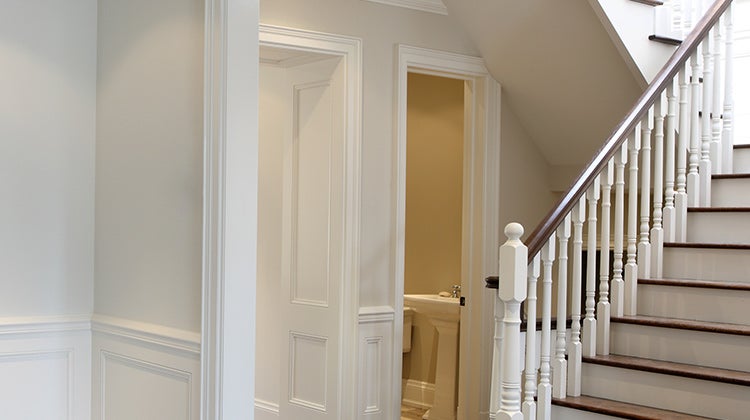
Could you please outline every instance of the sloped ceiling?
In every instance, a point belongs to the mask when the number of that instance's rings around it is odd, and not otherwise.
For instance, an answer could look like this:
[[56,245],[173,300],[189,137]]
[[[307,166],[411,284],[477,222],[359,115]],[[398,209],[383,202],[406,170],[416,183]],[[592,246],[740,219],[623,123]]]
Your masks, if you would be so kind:
[[530,135],[551,165],[582,165],[588,161],[628,110],[642,90],[588,2],[582,0],[444,0],[450,14],[461,23],[480,51],[492,75],[501,83],[503,90],[503,104],[512,107]]

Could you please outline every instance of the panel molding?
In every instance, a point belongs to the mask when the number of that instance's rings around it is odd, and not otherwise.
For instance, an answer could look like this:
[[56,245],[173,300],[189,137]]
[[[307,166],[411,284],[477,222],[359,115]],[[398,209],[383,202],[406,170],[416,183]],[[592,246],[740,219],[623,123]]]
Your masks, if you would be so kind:
[[200,333],[171,328],[160,325],[140,322],[126,319],[95,314],[91,322],[93,332],[127,339],[145,345],[156,346],[164,350],[172,352],[185,353],[196,356],[200,355],[201,345]]
[[279,404],[264,400],[256,398],[255,401],[255,405],[256,409],[265,412],[265,413],[274,415],[278,417],[279,415]]
[[432,407],[434,401],[435,385],[431,383],[409,379],[407,380],[402,380],[403,397],[402,402],[406,405],[422,409],[428,409]]
[[376,3],[416,10],[443,15],[448,15],[448,10],[444,3],[440,0],[367,0]]
[[359,325],[363,324],[385,322],[393,322],[395,318],[395,311],[393,307],[389,306],[371,306],[359,308]]
[[359,355],[358,412],[357,418],[363,420],[389,420],[393,419],[391,406],[401,404],[393,402],[392,377],[392,370],[393,360],[391,350],[395,316],[393,306],[369,306],[360,308],[359,313]]
[[24,317],[8,317],[0,318],[0,337],[19,335],[38,334],[90,331],[91,327],[91,315],[64,315],[62,316],[46,316]]

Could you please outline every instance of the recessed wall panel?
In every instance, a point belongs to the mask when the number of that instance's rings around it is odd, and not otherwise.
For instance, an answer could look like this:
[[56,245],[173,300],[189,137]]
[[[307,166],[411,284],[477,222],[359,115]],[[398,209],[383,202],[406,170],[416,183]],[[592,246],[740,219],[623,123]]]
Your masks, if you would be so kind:
[[327,361],[327,338],[291,332],[290,337],[290,376],[289,380],[290,402],[302,406],[320,411],[325,411],[327,406],[326,392],[327,388],[327,372],[328,368]]

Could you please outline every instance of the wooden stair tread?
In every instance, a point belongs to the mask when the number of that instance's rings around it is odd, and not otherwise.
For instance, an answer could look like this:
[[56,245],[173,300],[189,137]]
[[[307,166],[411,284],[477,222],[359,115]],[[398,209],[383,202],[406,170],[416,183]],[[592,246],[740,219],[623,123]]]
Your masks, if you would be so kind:
[[735,144],[733,147],[735,150],[740,149],[750,149],[750,144]]
[[671,45],[675,45],[677,46],[681,44],[683,40],[681,40],[674,38],[657,35],[653,34],[655,35],[649,35],[648,39],[652,41],[658,42]]
[[687,364],[649,359],[628,356],[614,355],[607,356],[583,357],[584,362],[589,363],[621,368],[638,370],[642,371],[711,381],[746,386],[750,386],[750,372],[746,372]]
[[691,280],[681,279],[638,279],[639,284],[658,285],[668,286],[687,287],[717,289],[727,290],[750,291],[750,283],[729,282],[721,281]]
[[745,212],[750,212],[750,207],[690,207],[686,210],[689,212],[702,213],[700,212],[711,213],[725,213],[736,212],[740,213]]
[[682,319],[637,315],[635,316],[611,317],[611,322],[659,327],[666,328],[681,329],[705,332],[746,336],[750,336],[750,325],[734,324]]
[[712,175],[712,179],[745,179],[750,178],[750,173],[733,173],[731,174],[714,174]]
[[746,250],[750,250],[750,245],[746,244],[737,244],[715,243],[692,243],[688,242],[684,243],[665,242],[663,247],[670,248],[690,248],[713,249],[723,249]]
[[707,419],[709,418],[690,415],[672,411],[617,401],[587,396],[582,395],[578,397],[573,397],[569,396],[563,399],[552,398],[552,404],[555,405],[607,415],[629,419],[640,420],[686,420]]

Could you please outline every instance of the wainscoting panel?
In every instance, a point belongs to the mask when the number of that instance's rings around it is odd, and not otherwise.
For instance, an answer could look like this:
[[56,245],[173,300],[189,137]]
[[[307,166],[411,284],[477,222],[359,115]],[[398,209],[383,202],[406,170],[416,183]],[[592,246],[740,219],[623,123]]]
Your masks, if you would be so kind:
[[93,419],[98,420],[157,419],[164,420],[198,420],[200,416],[200,335],[196,333],[98,315],[92,320],[93,340],[92,364],[93,368]]
[[0,318],[0,418],[16,419],[90,420],[90,355],[91,341],[89,316],[62,316],[53,317]]
[[358,418],[370,420],[391,420],[396,409],[393,400],[392,377],[393,365],[392,356],[394,327],[394,310],[391,306],[361,307],[359,314],[359,347],[358,351],[359,369],[359,377]]

